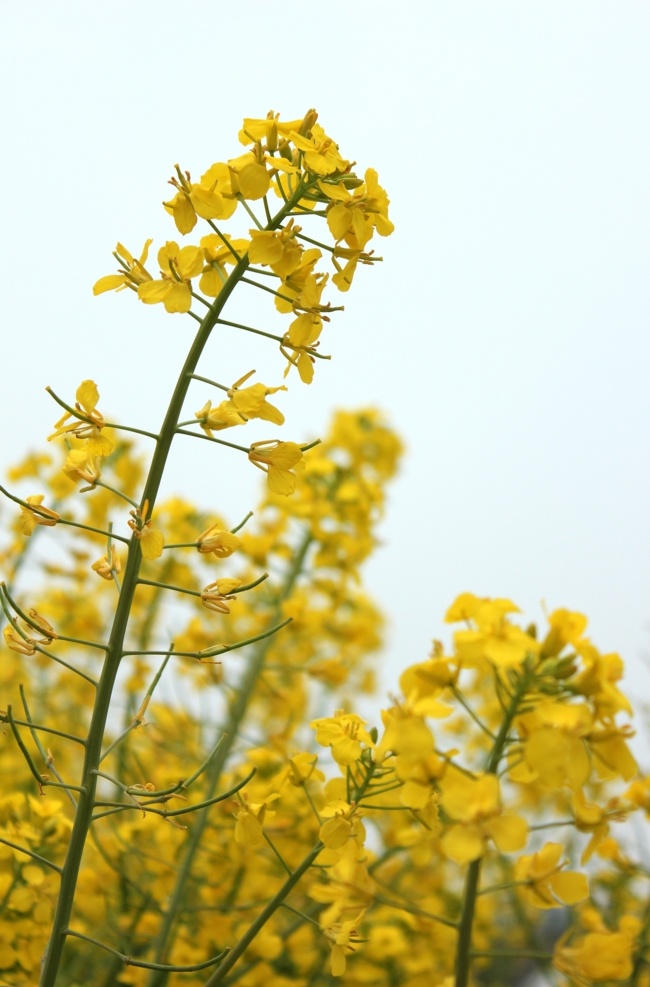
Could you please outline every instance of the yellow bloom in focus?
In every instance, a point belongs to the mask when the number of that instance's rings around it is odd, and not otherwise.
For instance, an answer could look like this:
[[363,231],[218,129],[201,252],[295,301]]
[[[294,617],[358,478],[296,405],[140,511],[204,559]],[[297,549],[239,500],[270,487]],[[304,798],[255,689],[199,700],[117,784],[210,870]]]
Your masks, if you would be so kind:
[[212,431],[219,431],[226,428],[245,424],[245,420],[239,413],[236,408],[230,400],[225,400],[213,408],[211,401],[207,401],[201,409],[195,412],[195,417],[205,433],[212,439]]
[[3,629],[3,637],[8,648],[17,653],[30,656],[35,654],[36,647],[34,640],[28,637],[24,638],[15,632],[11,625],[7,624]]
[[[585,703],[575,704],[553,702],[540,703],[533,711],[524,714],[516,720],[519,732],[524,741],[522,769],[526,767],[532,771],[542,784],[550,788],[558,788],[568,784],[575,792],[583,786],[591,774],[591,760],[587,740],[593,725],[593,716]],[[516,766],[510,774],[513,779],[518,781]]]
[[300,129],[304,121],[298,120],[280,122],[279,114],[270,111],[265,119],[253,118],[244,118],[242,128],[237,136],[241,144],[259,143],[265,140],[269,150],[276,150],[278,134],[287,138],[292,132]]
[[322,746],[331,748],[333,757],[339,765],[350,765],[360,758],[363,749],[362,745],[367,748],[374,748],[374,743],[370,735],[364,728],[366,722],[356,714],[339,711],[332,717],[313,720],[309,725],[316,730],[316,741]]
[[394,226],[388,217],[389,201],[385,191],[378,183],[377,172],[373,169],[368,169],[365,174],[365,182],[351,192],[341,183],[335,184],[320,182],[318,187],[330,200],[326,214],[328,226],[332,235],[337,242],[344,240],[351,248],[362,250],[373,235],[375,230],[382,236],[389,236],[394,230]]
[[197,549],[202,554],[213,554],[219,558],[226,558],[242,547],[242,541],[238,536],[233,534],[229,531],[222,529],[216,522],[198,536],[197,543]]
[[515,864],[515,880],[528,882],[522,893],[528,903],[538,908],[549,909],[575,904],[588,897],[589,889],[587,877],[583,874],[561,870],[568,861],[561,859],[565,848],[560,844],[548,843],[536,854],[520,856]]
[[303,454],[299,446],[292,442],[281,442],[276,439],[252,443],[248,455],[250,462],[267,473],[268,488],[275,493],[287,496],[294,492],[296,484],[296,477],[293,470],[305,468],[302,462]]
[[280,277],[284,279],[288,277],[300,266],[304,252],[302,244],[296,240],[296,236],[300,231],[300,227],[294,225],[293,218],[285,227],[276,231],[270,231],[253,229],[249,230],[251,238],[248,254],[251,263],[270,266],[273,271]]
[[230,170],[225,163],[218,162],[214,164],[202,175],[199,183],[192,183],[189,173],[181,174],[180,168],[176,166],[178,178],[171,178],[170,183],[178,190],[173,199],[163,204],[167,212],[171,214],[180,233],[184,235],[190,232],[196,224],[198,217],[208,220],[218,219],[223,220],[230,218],[236,210],[237,200],[232,190]]
[[528,827],[524,819],[515,814],[502,814],[498,780],[494,774],[486,774],[477,778],[471,778],[458,771],[447,771],[442,783],[443,794],[441,804],[446,814],[455,821],[442,837],[443,848],[450,858],[462,865],[480,857],[486,852],[488,839],[492,839],[500,850],[505,853],[514,852],[522,848],[526,842]]
[[147,304],[162,303],[169,313],[187,313],[191,306],[191,279],[202,271],[204,264],[204,256],[200,247],[190,246],[180,248],[175,241],[169,241],[158,251],[158,260],[162,278],[141,283],[137,289],[140,300]]
[[[236,815],[235,836],[236,843],[246,847],[254,847],[260,845],[264,842],[263,824],[267,815],[269,805],[281,796],[277,793],[272,793],[259,803],[249,803],[245,795],[239,798],[239,810]],[[275,815],[271,811],[270,816]]]
[[140,257],[137,261],[122,244],[118,243],[116,247],[115,255],[121,265],[120,273],[116,275],[110,275],[100,278],[93,287],[93,294],[97,295],[106,291],[113,290],[120,291],[127,287],[136,290],[138,285],[151,280],[151,276],[144,266],[147,260],[149,248],[153,240],[149,239],[145,244]]
[[301,752],[289,758],[289,764],[287,772],[287,778],[294,787],[302,787],[310,779],[321,782],[325,781],[325,776],[322,771],[316,767],[318,759],[318,755],[310,752]]
[[74,417],[73,413],[67,412],[54,424],[55,432],[48,437],[48,441],[63,435],[72,434],[85,441],[84,452],[91,457],[104,457],[110,455],[116,446],[114,440],[104,431],[105,425],[104,418],[96,409],[99,398],[99,392],[94,380],[84,380],[78,388],[76,394],[75,408],[82,416],[77,421],[70,424],[66,424],[70,418]]
[[243,239],[235,239],[225,236],[227,244],[216,234],[208,234],[200,239],[200,247],[203,252],[204,264],[199,282],[199,291],[210,297],[217,297],[229,276],[227,267],[236,264],[240,258],[246,254],[248,247],[248,241]]
[[256,371],[251,371],[232,385],[227,393],[231,403],[244,421],[255,418],[271,422],[278,425],[284,424],[284,416],[277,408],[266,401],[266,396],[288,389],[283,385],[276,387],[268,387],[261,382],[242,389],[240,385],[250,378]]
[[127,523],[140,543],[143,559],[152,560],[159,558],[162,554],[164,546],[164,537],[161,532],[153,528],[151,518],[147,519],[148,509],[148,502],[145,501],[142,512],[135,510],[131,512],[131,519]]
[[[60,519],[60,515],[49,508],[41,507],[44,497],[43,495],[30,495],[26,499],[28,506],[20,505],[21,512],[17,520],[17,526],[20,532],[29,537],[33,532],[37,525],[52,526],[56,525]],[[33,508],[39,508],[35,511]]]
[[256,200],[264,197],[269,190],[271,177],[264,164],[254,151],[249,151],[227,162],[230,169],[233,192],[240,195],[247,200]]
[[325,176],[340,172],[347,172],[350,167],[350,162],[341,157],[338,146],[324,131],[320,125],[314,123],[309,137],[301,135],[293,130],[289,136],[294,146],[303,152],[303,163],[306,169],[315,174]]
[[548,617],[549,630],[542,644],[541,653],[542,657],[557,656],[563,651],[568,643],[575,648],[582,642],[587,623],[587,619],[584,615],[564,609],[557,609]]

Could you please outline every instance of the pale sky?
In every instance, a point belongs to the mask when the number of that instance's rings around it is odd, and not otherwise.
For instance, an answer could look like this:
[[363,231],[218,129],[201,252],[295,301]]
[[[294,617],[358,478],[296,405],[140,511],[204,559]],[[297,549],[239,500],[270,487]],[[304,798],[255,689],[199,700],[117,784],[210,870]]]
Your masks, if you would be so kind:
[[[292,119],[313,105],[344,155],[376,170],[391,199],[395,234],[379,244],[384,264],[362,270],[323,343],[333,362],[320,362],[310,389],[293,380],[281,403],[288,422],[278,437],[300,441],[323,433],[333,407],[380,406],[409,446],[402,474],[391,490],[382,548],[367,569],[368,584],[392,619],[383,688],[393,690],[401,667],[426,658],[432,637],[449,637],[443,614],[459,591],[513,598],[532,620],[560,605],[588,614],[593,642],[626,658],[636,696],[648,695],[650,648],[650,523],[648,502],[650,175],[650,7],[645,2],[543,2],[334,0],[322,8],[302,2],[67,2],[55,5],[39,1],[4,8],[0,58],[4,104],[2,285],[4,305],[1,468],[43,443],[59,413],[42,389],[48,384],[70,400],[82,378],[98,382],[105,415],[155,431],[194,329],[191,320],[141,305],[129,294],[92,297],[93,282],[116,269],[111,253],[118,238],[136,253],[150,235],[158,244],[177,235],[160,204],[176,161],[197,176],[214,162],[238,154],[237,133],[243,116],[263,116],[271,108]],[[237,522],[256,501],[258,474],[238,461],[206,465],[182,458],[182,474],[169,478],[165,490],[183,492]],[[266,384],[279,384],[284,363],[272,345],[267,351],[233,333],[214,343],[209,376],[230,382],[255,366]]]

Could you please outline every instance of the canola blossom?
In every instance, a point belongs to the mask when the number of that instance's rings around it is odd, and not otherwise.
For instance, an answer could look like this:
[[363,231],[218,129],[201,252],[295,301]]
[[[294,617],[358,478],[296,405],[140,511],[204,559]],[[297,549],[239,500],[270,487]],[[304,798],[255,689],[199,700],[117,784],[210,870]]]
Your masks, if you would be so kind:
[[[197,180],[177,164],[164,205],[171,239],[136,256],[118,242],[115,272],[100,277],[93,290],[161,307],[190,331],[187,354],[157,434],[119,421],[116,392],[85,378],[71,399],[49,392],[62,410],[46,449],[13,467],[2,490],[0,720],[0,986],[8,987],[206,987],[309,987],[338,982],[355,987],[460,987],[515,984],[523,967],[558,985],[650,984],[648,867],[626,830],[650,815],[650,782],[630,752],[632,705],[623,688],[623,660],[590,641],[586,616],[558,607],[539,628],[528,623],[512,600],[450,593],[448,641],[407,659],[383,709],[370,715],[385,619],[363,586],[364,564],[376,547],[389,484],[399,467],[402,443],[376,408],[338,411],[319,443],[278,437],[286,388],[312,382],[331,320],[343,318],[337,300],[379,260],[369,241],[393,234],[388,198],[373,167],[357,174],[347,149],[340,149],[310,110],[301,119],[245,118],[231,157],[207,164]],[[199,457],[217,457],[230,486],[252,465],[264,475],[260,505],[227,519],[214,491],[197,490],[195,497],[159,496],[172,445],[183,442]],[[224,381],[205,347],[214,328],[241,333],[279,356],[276,380],[259,380],[248,364]],[[227,304],[241,284],[260,292],[285,331],[229,320]],[[555,942],[544,936],[544,917],[554,909],[560,918]]]

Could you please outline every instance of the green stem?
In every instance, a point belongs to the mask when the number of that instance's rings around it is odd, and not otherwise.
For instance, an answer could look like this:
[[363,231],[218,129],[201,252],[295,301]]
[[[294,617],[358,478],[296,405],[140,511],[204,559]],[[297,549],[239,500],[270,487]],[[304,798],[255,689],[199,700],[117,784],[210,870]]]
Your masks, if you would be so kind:
[[[465,881],[462,910],[459,925],[456,960],[455,987],[468,987],[472,957],[471,945],[473,922],[477,897],[479,892],[479,886],[482,858],[470,862]],[[507,743],[511,727],[523,697],[529,689],[531,673],[526,667],[522,673],[513,694],[494,742],[486,767],[486,773],[496,774]]]
[[[81,862],[92,819],[98,780],[97,769],[101,760],[103,740],[117,674],[124,653],[124,644],[137,586],[142,557],[139,541],[132,535],[129,545],[123,581],[113,621],[88,733],[87,743],[81,779],[81,790],[61,879],[59,896],[53,922],[51,937],[42,966],[40,987],[55,987],[61,965],[71,917]],[[248,256],[244,255],[237,263],[213,304],[201,322],[177,381],[155,447],[141,502],[141,511],[147,502],[149,512],[153,511],[178,423],[193,375],[213,329],[236,286],[242,281],[249,265]],[[269,225],[274,228],[280,225],[304,191],[302,184],[290,201],[284,205]]]

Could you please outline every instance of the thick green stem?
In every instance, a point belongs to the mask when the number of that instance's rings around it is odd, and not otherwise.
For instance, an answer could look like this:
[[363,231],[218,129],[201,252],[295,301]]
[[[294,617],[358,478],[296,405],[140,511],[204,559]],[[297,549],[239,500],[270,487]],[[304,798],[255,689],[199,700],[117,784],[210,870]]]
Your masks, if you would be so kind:
[[[61,879],[60,892],[53,923],[51,939],[44,959],[40,983],[41,987],[55,987],[61,963],[73,906],[80,867],[94,808],[103,740],[117,673],[124,653],[124,644],[137,585],[142,556],[139,542],[134,535],[130,540],[124,577],[114,617],[89,729],[81,782],[81,791]],[[176,384],[158,438],[141,500],[141,508],[148,502],[149,516],[153,510],[172,443],[192,378],[209,337],[234,289],[242,280],[249,264],[245,254],[238,262],[200,325]],[[291,200],[283,206],[267,228],[274,229],[279,227],[306,189],[302,185]]]

